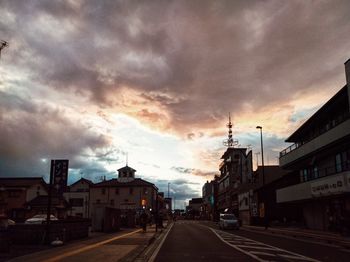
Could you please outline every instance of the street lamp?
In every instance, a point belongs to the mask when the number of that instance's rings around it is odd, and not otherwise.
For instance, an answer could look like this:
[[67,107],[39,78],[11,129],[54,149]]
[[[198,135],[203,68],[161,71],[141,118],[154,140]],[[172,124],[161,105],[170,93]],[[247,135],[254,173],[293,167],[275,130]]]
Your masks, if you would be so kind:
[[261,141],[261,147],[262,163],[262,183],[264,186],[265,182],[264,166],[264,162],[263,147],[263,142],[262,131],[262,127],[260,126],[255,127],[258,129],[260,129]]

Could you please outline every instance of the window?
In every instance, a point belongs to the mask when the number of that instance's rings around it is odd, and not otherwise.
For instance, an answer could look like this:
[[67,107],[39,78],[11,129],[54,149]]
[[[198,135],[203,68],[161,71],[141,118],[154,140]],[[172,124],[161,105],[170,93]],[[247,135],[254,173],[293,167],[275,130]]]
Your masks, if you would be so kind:
[[114,199],[111,199],[110,201],[110,205],[114,206]]
[[76,207],[82,207],[83,205],[83,198],[73,198],[69,199],[69,202],[71,206]]
[[132,195],[133,193],[133,188],[130,188],[129,190],[129,194]]
[[102,195],[105,195],[106,191],[105,187],[104,189],[103,187],[101,190]]
[[316,179],[319,177],[318,170],[317,166],[316,165],[313,169],[313,178]]
[[335,158],[336,164],[336,171],[337,173],[342,172],[342,160],[340,152],[339,154],[337,154]]
[[303,169],[301,170],[300,171],[300,182],[307,182],[309,180],[308,175],[308,169]]
[[116,188],[115,190],[115,194],[118,195],[119,195],[119,188]]
[[12,198],[16,198],[20,197],[20,191],[9,191],[8,194],[9,197]]
[[145,194],[149,194],[148,193],[147,187],[144,187],[143,189],[143,193]]
[[100,199],[97,199],[96,202],[97,204],[101,203]]

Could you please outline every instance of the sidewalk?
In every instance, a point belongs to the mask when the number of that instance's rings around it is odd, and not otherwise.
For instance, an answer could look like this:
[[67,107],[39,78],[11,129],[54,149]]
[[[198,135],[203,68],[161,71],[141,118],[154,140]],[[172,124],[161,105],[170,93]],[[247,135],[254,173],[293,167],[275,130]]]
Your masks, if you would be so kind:
[[[35,262],[44,261],[82,261],[86,262],[93,261],[102,261],[106,262],[111,261],[132,261],[150,245],[154,241],[156,234],[155,225],[148,226],[146,232],[143,232],[140,228],[123,230],[118,232],[109,234],[98,234],[94,237],[68,243],[60,247],[50,247],[42,251],[16,257],[11,260],[15,262],[18,261]],[[158,228],[158,234],[162,231]],[[166,226],[167,222],[163,224]]]
[[300,228],[282,227],[270,227],[265,230],[265,228],[260,226],[253,226],[243,225],[242,229],[253,232],[257,232],[264,233],[272,235],[282,235],[296,238],[298,239],[309,240],[317,242],[324,242],[324,243],[337,245],[342,247],[350,249],[350,237],[344,237],[339,234],[335,233],[312,230]]

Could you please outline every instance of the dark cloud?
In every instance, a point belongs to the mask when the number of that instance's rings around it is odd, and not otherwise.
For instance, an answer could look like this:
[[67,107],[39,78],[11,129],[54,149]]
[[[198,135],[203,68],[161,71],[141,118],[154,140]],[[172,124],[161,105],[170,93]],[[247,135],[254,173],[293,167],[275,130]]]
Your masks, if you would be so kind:
[[70,120],[64,111],[52,108],[45,105],[37,105],[30,102],[28,100],[12,94],[2,92],[0,102],[4,102],[0,104],[0,158],[2,162],[0,166],[0,172],[2,176],[12,176],[35,175],[45,176],[48,175],[48,164],[50,159],[70,159],[70,168],[79,168],[86,164],[86,160],[79,159],[86,149],[98,153],[100,148],[108,147],[109,143],[108,139],[101,135],[94,133],[81,123]]
[[[45,87],[47,93],[54,92],[72,96],[64,103],[72,108],[79,107],[76,97],[88,100],[96,109],[97,115],[109,124],[114,122],[103,109],[118,112],[123,110],[151,125],[155,123],[168,131],[181,133],[182,137],[192,140],[203,137],[203,132],[212,136],[221,136],[222,132],[217,129],[227,119],[227,113],[231,111],[234,122],[247,107],[251,114],[268,112],[273,107],[277,107],[305,94],[334,93],[344,84],[343,63],[349,58],[350,4],[347,0],[324,1],[153,1],[86,1],[82,4],[71,1],[31,1],[2,0],[0,12],[0,26],[1,38],[10,42],[10,46],[2,54],[0,67],[0,175],[38,175],[47,174],[47,165],[39,159],[69,158],[72,169],[76,173],[85,168],[86,175],[101,174],[112,175],[105,170],[101,163],[121,163],[124,152],[112,151],[107,138],[93,132],[91,128],[72,118],[65,111],[52,105],[58,102],[48,98],[46,104],[40,104],[30,97],[20,96],[21,92],[38,94],[38,86]],[[264,138],[266,152],[272,164],[284,141],[271,133]],[[200,151],[203,162],[211,166],[214,160],[219,163],[223,147]],[[212,174],[199,168],[173,167],[179,173],[207,177]],[[245,134],[240,140],[252,145],[254,151],[260,151],[258,135]],[[286,121],[297,122],[311,112],[292,111]],[[179,188],[176,193],[183,199],[194,195]],[[133,91],[123,98],[121,92],[126,89]],[[317,108],[317,99],[307,108]],[[88,161],[102,161],[95,166]],[[23,78],[30,84],[23,86]]]
[[[172,126],[181,131],[184,127],[208,127],[219,123],[230,110],[235,116],[247,102],[255,110],[277,101],[286,101],[300,90],[317,88],[321,83],[343,80],[341,65],[349,56],[347,47],[349,30],[348,15],[350,8],[348,1],[317,2],[235,1],[124,1],[88,1],[80,6],[64,2],[54,2],[30,1],[24,5],[19,1],[2,1],[2,12],[16,18],[6,20],[7,15],[0,23],[0,28],[4,30],[3,36],[13,42],[14,52],[9,60],[20,66],[31,67],[32,74],[41,82],[59,89],[70,89],[83,94],[88,94],[93,102],[110,104],[109,95],[123,86],[137,90],[150,104],[156,101],[162,104],[171,116]],[[140,114],[154,119],[159,113],[145,109]]]

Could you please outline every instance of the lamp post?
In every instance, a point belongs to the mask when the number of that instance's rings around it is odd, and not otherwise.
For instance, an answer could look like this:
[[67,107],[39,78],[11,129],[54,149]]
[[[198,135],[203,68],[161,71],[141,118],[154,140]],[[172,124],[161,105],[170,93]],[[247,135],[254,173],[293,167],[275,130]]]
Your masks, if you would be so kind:
[[260,129],[261,143],[261,147],[262,163],[262,183],[264,186],[265,182],[264,166],[264,161],[263,146],[262,128],[261,126],[258,126],[255,128]]

